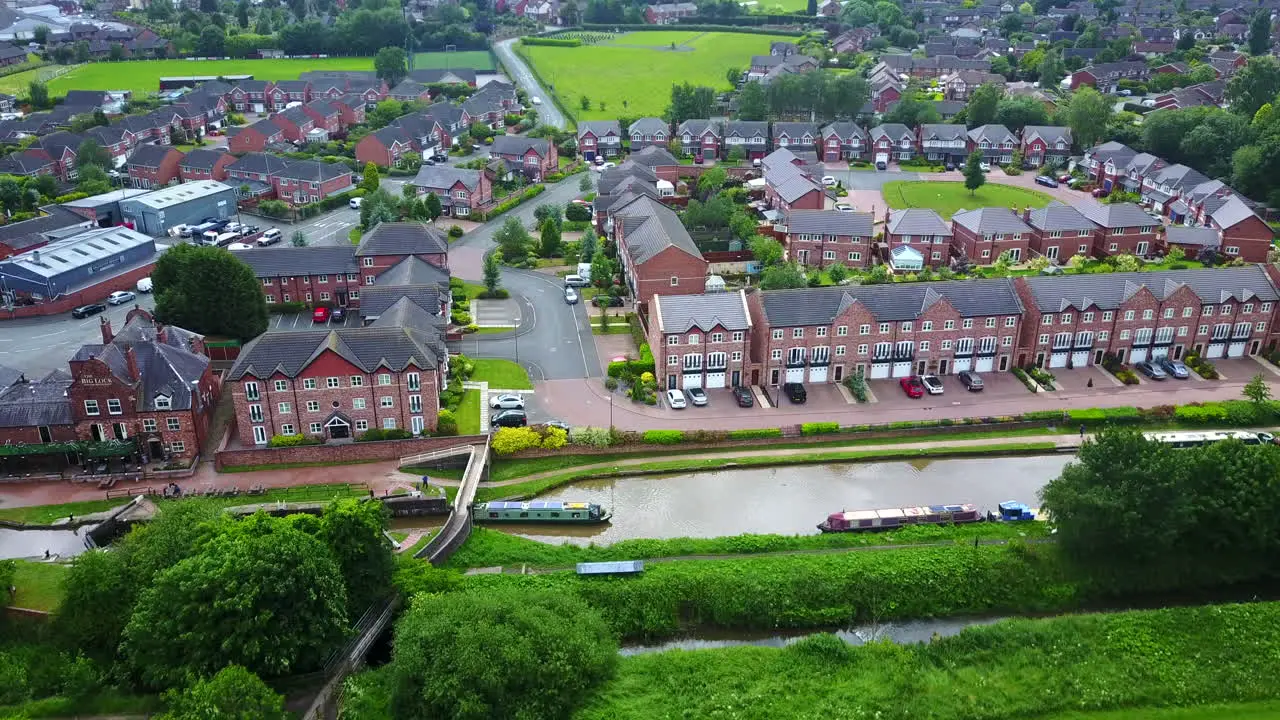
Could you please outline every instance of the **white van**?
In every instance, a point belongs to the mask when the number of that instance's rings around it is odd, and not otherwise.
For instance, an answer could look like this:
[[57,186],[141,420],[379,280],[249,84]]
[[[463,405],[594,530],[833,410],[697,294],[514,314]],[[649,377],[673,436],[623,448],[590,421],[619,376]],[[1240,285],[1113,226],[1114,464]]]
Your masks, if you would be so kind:
[[581,276],[574,274],[565,276],[564,281],[566,287],[585,287],[590,283]]
[[217,235],[214,245],[215,244],[220,247],[225,246],[239,239],[240,235],[236,232],[224,232]]
[[280,230],[276,228],[271,228],[267,230],[258,238],[257,243],[260,246],[268,246],[278,242],[282,239],[282,234]]
[[238,242],[233,242],[227,246],[227,250],[233,251],[250,250],[254,248],[254,246],[246,243]]
[[209,230],[201,233],[201,242],[205,245],[216,245],[220,233],[216,230]]
[[540,98],[536,96],[535,96],[531,98],[531,103],[536,106],[541,104],[542,102]]

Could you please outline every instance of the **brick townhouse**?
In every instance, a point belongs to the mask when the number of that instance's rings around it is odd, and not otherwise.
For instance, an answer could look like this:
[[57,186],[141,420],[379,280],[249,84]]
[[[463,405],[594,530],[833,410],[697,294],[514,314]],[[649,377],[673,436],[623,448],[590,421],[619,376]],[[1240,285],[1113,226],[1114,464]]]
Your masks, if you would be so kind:
[[330,139],[345,136],[346,128],[343,124],[342,106],[330,99],[312,100],[300,109],[311,119],[313,128],[324,131],[326,138]]
[[306,113],[303,106],[294,106],[286,109],[271,116],[269,120],[283,130],[284,139],[297,145],[305,144],[308,139],[308,134],[315,126],[315,121],[310,115]]
[[270,81],[264,80],[242,80],[232,87],[226,96],[231,107],[240,112],[264,113],[268,106],[267,96],[275,84]]
[[362,165],[372,163],[380,167],[393,167],[399,164],[402,158],[413,155],[415,151],[415,140],[402,127],[390,125],[374,131],[357,142],[355,155],[358,163]]
[[984,161],[994,164],[1006,165],[1012,162],[1014,152],[1019,148],[1019,139],[1003,125],[989,124],[974,128],[968,132],[968,152],[978,151]]
[[347,165],[339,163],[327,163],[306,160],[290,162],[285,168],[274,171],[269,179],[277,197],[281,200],[298,205],[314,203],[332,195],[348,191],[353,188],[352,171]]
[[1072,255],[1092,256],[1095,245],[1095,237],[1099,232],[1098,225],[1075,208],[1055,201],[1041,209],[1026,208],[1023,214],[1023,220],[1031,228],[1029,248],[1033,255],[1041,255],[1058,264],[1065,263]]
[[267,146],[286,142],[285,129],[270,118],[260,120],[249,126],[241,128],[230,137],[228,143],[229,150],[236,155],[252,152],[262,152]]
[[736,149],[742,150],[745,158],[750,160],[762,159],[769,151],[768,143],[769,139],[769,123],[764,121],[739,121],[728,121],[724,128],[724,145],[726,155]]
[[888,123],[879,125],[871,129],[869,133],[874,162],[888,162],[894,160],[901,161],[910,159],[915,156],[916,139],[914,131],[899,123]]
[[180,166],[184,158],[183,153],[172,146],[153,145],[147,144],[135,148],[126,162],[126,166],[130,184],[137,188],[159,188],[180,180]]
[[124,165],[125,160],[136,143],[136,139],[133,133],[119,124],[110,126],[92,128],[84,132],[85,139],[96,141],[110,155],[113,166],[118,168]]
[[445,166],[424,166],[420,168],[418,174],[407,183],[414,186],[419,197],[430,192],[438,196],[445,215],[452,217],[467,217],[478,211],[486,210],[493,204],[492,181],[487,170],[477,170],[463,169]]
[[313,99],[311,95],[312,89],[311,82],[304,80],[277,81],[266,93],[266,98],[269,110],[277,111],[283,109],[290,103],[295,102],[304,103],[309,102]]
[[1021,142],[1024,164],[1036,168],[1046,165],[1053,166],[1065,166],[1071,154],[1072,138],[1070,128],[1057,126],[1025,126],[1022,131]]
[[1008,252],[1015,263],[1028,256],[1031,229],[1015,212],[1007,208],[988,207],[959,211],[952,216],[953,243],[952,250],[954,256],[964,258],[976,264],[987,265],[995,262],[1004,253]]
[[235,156],[222,150],[194,149],[187,153],[181,160],[179,164],[180,177],[183,182],[202,180],[226,181],[228,177],[228,169],[236,160]]
[[873,217],[871,213],[843,212],[832,210],[794,210],[787,215],[785,221],[785,239],[786,257],[806,266],[825,267],[839,263],[851,268],[860,269],[870,267],[872,259]]
[[1218,229],[1222,235],[1222,252],[1229,256],[1237,257],[1249,262],[1263,262],[1267,260],[1274,236],[1272,229],[1240,196],[1232,196],[1208,214],[1207,227]]
[[785,148],[795,152],[813,152],[817,150],[820,137],[820,132],[816,124],[804,122],[774,122],[771,129],[772,133],[771,140],[774,148]]
[[[916,271],[922,269],[924,265],[939,267],[949,263],[953,238],[952,227],[934,210],[917,208],[891,211],[886,211],[883,245],[892,267],[896,270]],[[917,255],[919,266],[912,265]]]
[[784,162],[775,164],[765,171],[765,197],[770,207],[784,213],[788,213],[794,210],[820,210],[825,206],[826,196],[823,187],[814,181],[812,177],[799,167],[791,163]]
[[1163,244],[1156,230],[1162,226],[1138,206],[1131,203],[1085,204],[1080,211],[1099,228],[1094,235],[1092,254],[1096,257],[1104,257],[1119,254],[1128,254],[1144,257],[1163,251]]
[[923,124],[917,129],[918,135],[919,151],[929,160],[958,166],[964,162],[969,153],[967,132],[963,125],[945,124]]
[[669,389],[703,387],[711,389],[753,384],[759,382],[758,371],[753,368],[750,349],[752,324],[745,291],[740,290],[735,292],[691,295],[653,296],[647,338],[654,355],[655,373],[662,385]]
[[617,247],[623,278],[637,302],[644,302],[656,295],[702,294],[705,290],[708,264],[675,212],[656,199],[643,195],[639,195],[611,209],[613,237]]

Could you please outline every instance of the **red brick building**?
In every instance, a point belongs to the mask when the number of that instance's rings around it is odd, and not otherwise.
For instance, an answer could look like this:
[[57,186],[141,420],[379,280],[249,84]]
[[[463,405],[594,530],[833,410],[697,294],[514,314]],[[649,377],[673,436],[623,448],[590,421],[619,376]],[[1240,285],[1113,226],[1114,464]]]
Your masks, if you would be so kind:
[[235,134],[230,136],[228,144],[229,150],[236,155],[251,152],[262,152],[269,144],[281,143],[286,140],[284,129],[270,118],[260,120],[252,125],[239,129]]
[[196,149],[187,153],[182,159],[179,165],[180,176],[183,181],[209,180],[224,181],[228,179],[228,168],[236,161],[236,157],[227,152],[219,150]]
[[1096,236],[1100,231],[1095,223],[1072,206],[1052,202],[1046,208],[1034,210],[1030,208],[1023,210],[1023,219],[1031,229],[1029,248],[1033,255],[1041,255],[1058,264],[1063,264],[1073,255],[1091,256],[1094,250]]
[[352,171],[348,166],[340,163],[323,163],[315,161],[306,160],[291,162],[285,167],[272,173],[269,179],[278,199],[294,204],[300,205],[317,202],[332,195],[348,191],[353,188]]
[[639,195],[625,204],[611,208],[613,237],[617,246],[623,278],[637,302],[646,302],[655,295],[676,295],[704,293],[708,264],[673,210],[647,195]]
[[180,179],[180,166],[184,158],[183,153],[172,146],[153,145],[147,144],[136,148],[125,163],[131,186],[138,188],[161,188]]
[[953,243],[953,255],[964,258],[976,264],[985,265],[993,263],[1004,253],[1008,252],[1014,263],[1023,260],[1028,254],[1031,230],[1021,218],[1008,208],[979,208],[955,213],[952,217]]
[[952,229],[935,210],[916,208],[886,212],[883,244],[885,253],[895,260],[899,248],[910,248],[920,255],[920,264],[935,267],[947,265],[951,257],[953,238]]
[[1238,257],[1248,262],[1266,262],[1274,237],[1274,232],[1266,222],[1238,196],[1232,196],[1215,210],[1209,213],[1207,226],[1221,231],[1222,235],[1221,249],[1224,254],[1233,257]]
[[1119,254],[1129,254],[1143,257],[1159,252],[1163,249],[1161,238],[1156,232],[1160,225],[1137,205],[1130,203],[1084,205],[1081,212],[1098,227],[1094,237],[1092,253],[1096,258]]
[[490,150],[490,156],[504,161],[511,173],[519,172],[536,182],[541,180],[550,174],[558,171],[559,164],[556,146],[543,138],[532,138],[509,135],[504,135],[495,138]]
[[680,140],[682,152],[687,155],[701,154],[704,159],[714,159],[720,157],[723,138],[723,129],[719,121],[708,119],[691,119],[680,123],[675,136]]
[[493,204],[492,181],[487,170],[475,170],[461,169],[445,166],[428,166],[424,165],[409,183],[415,187],[419,196],[431,193],[437,194],[445,214],[452,217],[467,217],[478,211],[485,211]]
[[663,387],[670,389],[700,387],[712,389],[754,384],[760,380],[751,360],[750,343],[752,324],[745,291],[730,293],[658,296],[652,298],[647,338],[654,355],[656,375]]
[[869,213],[843,212],[832,210],[794,210],[787,215],[785,221],[785,257],[805,266],[825,267],[839,263],[851,268],[869,268],[872,263],[873,216]]

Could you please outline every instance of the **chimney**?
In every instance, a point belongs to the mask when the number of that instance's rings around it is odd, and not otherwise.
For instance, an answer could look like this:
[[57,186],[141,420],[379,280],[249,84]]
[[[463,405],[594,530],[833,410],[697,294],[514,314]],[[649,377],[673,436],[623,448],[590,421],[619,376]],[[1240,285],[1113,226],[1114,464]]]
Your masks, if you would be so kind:
[[33,263],[38,265],[42,264],[41,261],[40,250],[32,250]]
[[156,342],[163,345],[167,343],[167,326],[156,322]]
[[132,381],[136,382],[141,380],[140,370],[138,365],[134,348],[131,346],[125,350],[125,357],[129,376]]
[[1024,207],[1022,217],[1025,222],[1030,222],[1032,209],[1028,206]]
[[114,336],[110,320],[104,317],[100,319],[100,327],[103,344],[110,344]]

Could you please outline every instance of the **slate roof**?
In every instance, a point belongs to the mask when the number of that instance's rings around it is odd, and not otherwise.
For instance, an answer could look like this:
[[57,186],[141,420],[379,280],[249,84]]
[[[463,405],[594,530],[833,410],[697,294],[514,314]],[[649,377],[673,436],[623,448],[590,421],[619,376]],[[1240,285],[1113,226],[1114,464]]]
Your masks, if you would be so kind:
[[408,79],[404,79],[389,91],[389,95],[395,97],[407,96],[408,97],[419,97],[428,91],[427,85]]
[[939,300],[946,299],[962,316],[1019,315],[1024,311],[1009,278],[961,281],[829,287],[768,291],[761,292],[765,314],[771,327],[789,327],[830,324],[835,317],[854,302],[861,303],[880,321],[912,321]]
[[284,170],[290,163],[285,159],[264,153],[247,153],[227,167],[229,171],[255,174],[270,175]]
[[617,120],[599,120],[595,121],[582,121],[577,124],[577,137],[581,138],[589,132],[597,138],[601,138],[610,135],[617,137],[621,137],[622,133],[621,128]]
[[967,136],[966,129],[963,125],[949,124],[922,124],[920,127],[920,137],[922,141],[927,140],[949,141],[960,140],[964,140]]
[[218,161],[223,157],[229,155],[225,151],[202,149],[195,149],[188,152],[180,162],[180,167],[211,171]]
[[335,246],[314,246],[310,247],[272,247],[233,252],[233,254],[252,268],[257,278],[329,274],[334,275],[359,272],[358,264],[355,259],[355,248]]
[[736,120],[727,122],[724,135],[727,137],[735,135],[748,138],[757,136],[767,138],[769,137],[769,123],[765,121],[746,121]]
[[1247,219],[1251,216],[1256,216],[1255,212],[1236,195],[1226,199],[1222,206],[1210,212],[1210,217],[1214,223],[1223,228],[1229,228]]
[[1093,157],[1100,163],[1104,164],[1109,161],[1119,167],[1124,167],[1138,152],[1120,142],[1110,141],[1090,149],[1086,154]]
[[415,329],[391,326],[334,329],[328,332],[296,331],[286,332],[270,331],[253,340],[244,348],[228,376],[232,380],[238,380],[248,375],[264,379],[277,372],[293,378],[325,351],[332,351],[363,371],[372,373],[383,367],[393,371],[401,371],[409,367],[434,368],[439,366],[440,356],[431,346],[425,334]]
[[105,363],[116,377],[125,383],[134,384],[129,374],[126,352],[127,347],[133,349],[141,379],[137,387],[136,410],[154,410],[154,400],[161,395],[169,397],[173,410],[188,410],[199,407],[199,400],[191,391],[192,383],[201,378],[210,362],[207,357],[170,344],[162,344],[156,341],[153,334],[150,340],[138,340],[118,336],[109,344],[83,345],[72,359],[78,361],[95,357]]
[[952,236],[952,229],[936,211],[929,209],[915,208],[891,211],[887,225],[887,232],[891,234],[919,236]]
[[481,171],[465,169],[441,165],[433,166],[423,165],[409,184],[420,187],[436,189],[450,189],[460,182],[470,190],[475,191],[480,183]]
[[885,123],[877,126],[871,129],[870,134],[871,139],[875,139],[882,135],[887,136],[895,142],[899,141],[904,136],[908,136],[912,135],[911,131],[906,125],[898,123]]
[[415,256],[408,256],[376,277],[376,286],[398,286],[416,285],[449,287],[450,273],[446,270]]
[[681,136],[687,132],[694,137],[699,137],[709,131],[716,137],[723,137],[723,129],[721,124],[718,120],[708,119],[688,119],[680,124],[677,129],[677,134]]
[[541,157],[546,158],[549,152],[549,144],[545,139],[508,135],[501,135],[495,138],[490,151],[491,155],[515,155],[524,156],[531,148]]
[[173,146],[144,144],[136,147],[126,160],[128,165],[150,168],[159,168],[165,158],[172,152],[179,152]]
[[441,287],[435,284],[422,284],[367,286],[361,289],[359,313],[362,319],[378,318],[403,299],[407,299],[429,313],[434,309],[438,310],[441,306]]
[[674,166],[679,164],[678,160],[665,148],[655,145],[651,145],[631,154],[629,161],[644,166],[651,167]]
[[1081,212],[1096,224],[1105,228],[1118,228],[1154,226],[1158,223],[1137,205],[1132,203],[1119,203],[1111,204],[1091,203],[1081,205]]
[[810,135],[816,141],[820,136],[817,124],[805,122],[773,122],[772,127],[773,137],[776,138],[786,135],[790,139],[802,138],[806,134]]
[[628,127],[628,134],[631,135],[638,133],[642,135],[653,135],[660,132],[670,137],[670,128],[666,121],[660,118],[654,117],[644,117],[636,120]]
[[1069,309],[1084,310],[1088,308],[1115,309],[1143,287],[1147,287],[1157,299],[1165,299],[1185,285],[1205,303],[1214,304],[1229,301],[1274,301],[1280,297],[1260,264],[1242,267],[1193,269],[1144,273],[1119,273],[1046,276],[1030,276],[1022,279],[1028,284],[1035,302],[1041,312],[1058,312]]
[[843,121],[831,123],[822,128],[821,133],[823,138],[829,137],[834,134],[843,140],[854,137],[858,137],[864,139],[868,138],[867,132],[860,126],[856,123],[852,122]]
[[636,264],[642,264],[668,248],[673,247],[702,260],[701,253],[674,211],[656,200],[642,196],[615,211],[615,222],[621,222],[623,229],[622,235],[629,253]]
[[0,386],[0,427],[26,427],[69,425],[74,422],[70,400],[65,394],[73,379],[64,371],[58,370],[36,381],[26,381],[24,377],[7,379]]
[[1094,222],[1073,207],[1054,201],[1044,208],[1032,210],[1029,223],[1034,228],[1044,231],[1096,230]]
[[986,207],[972,210],[964,210],[954,213],[952,217],[953,225],[958,224],[980,235],[1002,233],[1021,233],[1030,232],[1030,228],[1011,209],[1000,207]]
[[873,225],[874,219],[872,213],[843,212],[832,210],[792,210],[787,217],[787,228],[789,233],[798,234],[813,234],[864,237],[870,237],[874,234]]
[[788,162],[767,171],[765,175],[765,180],[783,201],[790,203],[813,191],[823,192],[822,187],[815,182],[798,167]]
[[358,256],[432,254],[444,254],[448,252],[448,242],[446,237],[433,227],[421,222],[381,222],[363,236],[362,240],[354,254]]
[[708,332],[718,325],[729,331],[748,330],[751,326],[743,291],[722,293],[657,296],[653,305],[659,333],[683,333],[695,328]]
[[975,143],[979,143],[985,140],[992,145],[996,145],[1006,142],[1012,142],[1015,146],[1017,143],[1017,138],[1008,128],[1003,125],[995,124],[990,124],[977,127],[969,131],[968,136]]
[[1218,247],[1222,240],[1220,232],[1216,229],[1204,227],[1191,227],[1174,225],[1168,227],[1166,231],[1166,240],[1167,244],[1188,245],[1194,245],[1206,247]]
[[324,182],[353,173],[347,165],[340,163],[328,163],[309,160],[291,161],[285,168],[277,170],[272,175],[289,179]]
[[1072,140],[1072,135],[1069,127],[1051,126],[1026,126],[1023,131],[1023,142],[1030,142],[1037,138],[1043,140],[1047,146],[1052,146],[1059,140],[1063,141],[1069,150]]
[[409,77],[416,81],[429,84],[442,82],[475,84],[477,72],[473,69],[467,68],[453,68],[451,69],[415,69],[410,72]]
[[1174,164],[1163,168],[1150,179],[1157,185],[1167,185],[1176,190],[1194,187],[1210,180],[1208,177],[1188,166],[1181,164]]
[[283,132],[282,128],[278,125],[270,118],[266,118],[258,121],[244,128],[241,132],[251,130],[260,134],[267,138],[272,137]]
[[597,183],[597,193],[611,193],[621,184],[628,179],[634,179],[649,183],[656,183],[658,176],[651,168],[628,160],[621,165],[602,172]]

